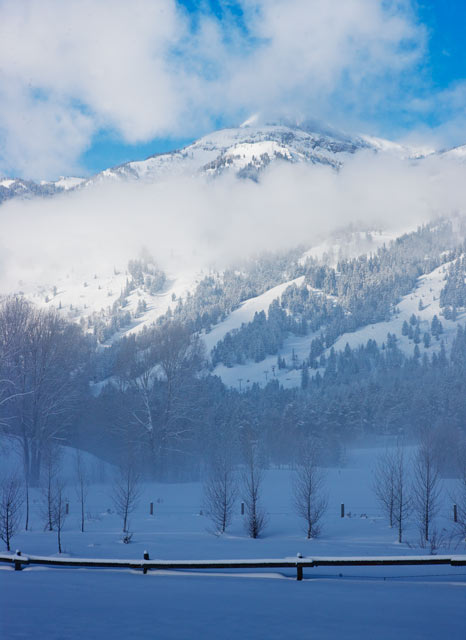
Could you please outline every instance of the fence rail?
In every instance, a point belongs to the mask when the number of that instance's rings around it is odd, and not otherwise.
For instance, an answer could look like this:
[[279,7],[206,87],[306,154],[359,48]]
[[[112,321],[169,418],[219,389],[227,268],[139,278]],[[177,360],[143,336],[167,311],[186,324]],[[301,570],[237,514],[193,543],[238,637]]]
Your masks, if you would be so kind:
[[38,565],[72,567],[109,568],[118,568],[141,569],[146,574],[148,570],[207,569],[234,569],[295,568],[297,572],[297,580],[302,580],[303,574],[303,568],[328,567],[381,566],[416,566],[435,565],[466,566],[466,555],[412,556],[332,557],[302,557],[269,559],[185,560],[149,560],[149,554],[145,551],[143,559],[122,559],[60,558],[44,556],[24,555],[19,550],[14,554],[0,554],[0,562],[10,563],[14,565],[15,570],[21,570],[24,565]]

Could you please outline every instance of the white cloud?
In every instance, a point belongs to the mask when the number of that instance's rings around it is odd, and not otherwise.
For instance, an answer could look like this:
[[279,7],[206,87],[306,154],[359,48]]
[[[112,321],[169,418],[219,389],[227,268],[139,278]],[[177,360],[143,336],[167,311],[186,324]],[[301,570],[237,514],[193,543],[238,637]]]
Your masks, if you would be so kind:
[[233,117],[248,109],[287,110],[338,119],[349,110],[356,118],[369,107],[375,109],[389,87],[394,91],[400,75],[416,61],[423,50],[424,30],[416,26],[407,0],[346,0],[342,2],[323,2],[319,0],[242,0],[245,28],[241,28],[232,20],[222,22],[203,14],[195,27],[174,0],[40,0],[0,1],[0,139],[3,149],[0,159],[0,171],[14,171],[33,177],[50,177],[76,168],[76,161],[100,128],[114,129],[126,142],[137,142],[168,135],[189,135],[220,114]]
[[414,163],[388,155],[360,152],[349,160],[340,172],[324,166],[280,164],[268,168],[260,184],[228,177],[211,180],[181,178],[152,184],[130,183],[105,184],[44,200],[5,202],[0,209],[1,236],[0,244],[2,292],[22,288],[18,281],[53,285],[57,276],[75,270],[86,278],[101,270],[124,265],[128,259],[136,257],[144,244],[164,267],[176,272],[214,265],[221,269],[231,261],[262,251],[285,249],[302,244],[309,246],[319,244],[322,236],[351,223],[363,229],[374,228],[396,231],[412,228],[437,216],[466,212],[466,184],[463,178],[464,165],[434,157],[430,160]]
[[[370,0],[353,0],[337,3],[314,0],[245,0],[244,4],[252,13],[251,23],[255,35],[266,43],[253,53],[248,81],[251,92],[262,95],[266,104],[271,100],[277,102],[283,94],[291,93],[291,105],[297,93],[302,105],[309,100],[325,103],[335,91],[346,104],[355,98],[355,93],[363,91],[365,100],[368,90],[373,90],[380,77],[396,76],[417,60],[422,51],[424,33],[422,28],[415,26],[408,11],[401,8],[401,3],[388,3]],[[245,74],[241,69],[235,81],[240,85]]]
[[55,173],[58,167],[72,164],[89,143],[93,133],[102,126],[115,129],[127,142],[134,142],[175,131],[182,106],[179,101],[178,80],[167,62],[168,50],[185,36],[185,25],[172,0],[137,0],[131,3],[124,0],[44,0],[40,2],[21,0],[14,3],[0,3],[0,75],[1,81],[0,134],[4,141],[3,164],[9,163],[24,172],[30,169],[35,176],[45,173]]

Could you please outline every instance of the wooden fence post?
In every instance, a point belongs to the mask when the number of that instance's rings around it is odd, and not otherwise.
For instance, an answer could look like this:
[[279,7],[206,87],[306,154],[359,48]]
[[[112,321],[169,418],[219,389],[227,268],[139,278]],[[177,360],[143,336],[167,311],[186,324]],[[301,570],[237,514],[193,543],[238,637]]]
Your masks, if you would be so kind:
[[458,521],[457,510],[457,506],[455,503],[453,506],[453,519],[456,524]]
[[[22,566],[21,561],[15,560],[14,564],[15,568],[15,571],[20,571],[22,570]],[[21,552],[20,550],[16,550],[16,556],[21,556]]]
[[303,577],[303,568],[301,564],[297,563],[297,581],[302,581]]
[[67,502],[65,506],[65,514],[68,515],[69,513],[69,503]]
[[[147,550],[145,550],[143,556],[144,560],[148,560],[150,559],[149,554]],[[147,574],[147,569],[145,566],[143,569],[143,573],[144,575]]]
[[344,503],[341,503],[341,518],[344,518],[345,516],[345,507]]
[[153,516],[153,502],[150,502],[150,515]]
[[244,502],[241,502],[241,515],[244,515],[245,509],[245,507]]

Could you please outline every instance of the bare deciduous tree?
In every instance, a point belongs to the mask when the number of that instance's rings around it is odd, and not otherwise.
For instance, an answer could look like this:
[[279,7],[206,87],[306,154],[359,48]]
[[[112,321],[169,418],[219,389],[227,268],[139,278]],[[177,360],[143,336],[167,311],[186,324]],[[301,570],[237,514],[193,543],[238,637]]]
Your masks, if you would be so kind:
[[229,451],[220,451],[215,454],[210,466],[204,486],[204,505],[206,514],[211,520],[217,533],[223,534],[231,522],[233,515],[233,511],[237,496],[237,482],[236,475]]
[[411,512],[412,508],[412,500],[409,493],[408,482],[408,473],[403,445],[399,442],[394,449],[389,449],[382,454],[378,459],[373,474],[373,485],[374,491],[390,523],[390,527],[396,525],[398,533],[398,542],[402,542],[405,523]]
[[457,529],[461,540],[466,541],[466,439],[458,444],[457,457],[458,477],[455,490],[452,497],[457,507]]
[[437,459],[432,439],[427,433],[423,438],[419,446],[414,462],[412,491],[413,493],[413,502],[419,528],[421,534],[421,538],[424,543],[430,541],[430,537],[432,523],[438,512],[439,507],[440,487],[440,479]]
[[25,507],[26,505],[25,514],[25,530],[28,531],[29,529],[30,504],[30,499],[29,482],[28,475],[25,471],[24,475],[25,497]]
[[403,533],[406,521],[412,510],[412,500],[409,493],[408,482],[408,473],[403,446],[399,444],[396,449],[393,456],[394,472],[395,481],[394,486],[394,495],[393,516],[394,524],[396,524],[398,532],[398,541],[400,544],[403,540]]
[[294,504],[298,516],[304,520],[306,529],[306,534],[308,539],[316,537],[320,534],[320,521],[326,510],[328,501],[324,491],[324,485],[325,477],[323,471],[317,464],[318,458],[317,449],[312,442],[307,441],[302,444],[298,458],[297,466],[293,481]]
[[7,354],[2,360],[2,378],[8,381],[8,389],[1,399],[1,421],[9,434],[21,443],[27,486],[38,486],[43,453],[48,444],[56,439],[65,426],[72,408],[76,385],[74,380],[85,352],[81,330],[77,325],[67,323],[55,312],[36,309],[22,297],[10,297],[0,303],[0,354]]
[[125,420],[123,427],[127,439],[133,448],[138,448],[143,456],[149,463],[155,477],[164,477],[170,457],[178,455],[182,449],[181,445],[191,439],[196,423],[200,417],[200,409],[196,389],[199,382],[195,374],[202,368],[204,361],[204,345],[197,336],[193,336],[187,328],[177,321],[170,321],[152,330],[145,338],[143,353],[130,364],[122,372],[122,381],[134,394],[135,403]]
[[56,477],[53,482],[52,493],[52,503],[51,507],[52,519],[52,523],[56,530],[57,534],[58,552],[62,554],[61,536],[65,520],[67,515],[65,489],[65,483],[61,477]]
[[53,513],[55,496],[56,481],[59,476],[60,464],[60,452],[57,446],[49,445],[43,454],[42,475],[42,499],[41,512],[44,523],[44,530],[53,531],[54,523]]
[[389,521],[390,527],[392,527],[394,522],[395,485],[396,483],[396,471],[395,456],[391,450],[387,450],[378,457],[373,473],[373,489],[380,504]]
[[260,491],[263,478],[263,472],[259,462],[258,452],[256,443],[252,442],[246,446],[245,465],[243,472],[243,492],[245,507],[245,527],[248,534],[251,538],[258,538],[266,527],[267,521],[267,516],[260,502]]
[[412,508],[412,500],[409,493],[408,482],[408,473],[403,445],[399,442],[395,448],[387,450],[378,458],[373,475],[373,485],[374,491],[388,519],[391,527],[396,525],[398,534],[398,540],[401,544],[406,520],[410,515]]
[[20,527],[21,512],[24,498],[21,481],[16,475],[7,475],[1,479],[0,492],[0,537],[5,543],[9,552],[10,550],[10,545],[12,537],[17,533]]
[[81,452],[78,448],[76,451],[75,465],[76,479],[76,492],[80,506],[81,514],[81,532],[84,532],[85,522],[85,509],[87,497],[89,489],[89,476],[87,467]]
[[140,483],[140,474],[133,458],[129,457],[120,464],[115,479],[112,494],[112,498],[117,514],[123,519],[123,532],[128,533],[128,521],[129,515],[133,512],[137,505],[141,495],[142,491]]

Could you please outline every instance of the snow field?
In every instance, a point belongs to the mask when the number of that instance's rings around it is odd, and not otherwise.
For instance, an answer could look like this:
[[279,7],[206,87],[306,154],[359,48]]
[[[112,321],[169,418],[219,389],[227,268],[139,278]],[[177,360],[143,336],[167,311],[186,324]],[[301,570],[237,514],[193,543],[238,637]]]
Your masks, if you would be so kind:
[[183,575],[172,576],[149,574],[143,576],[141,572],[72,570],[64,569],[42,571],[35,568],[24,570],[20,573],[0,571],[0,582],[3,594],[0,606],[0,635],[7,640],[27,638],[55,640],[149,639],[213,639],[280,640],[296,637],[326,639],[435,640],[464,640],[464,585],[429,581],[407,582],[323,579],[299,582],[284,579],[212,578]]
[[[304,569],[304,582],[297,583],[295,570],[149,571],[145,577],[141,571],[100,569],[25,567],[21,573],[0,564],[0,637],[7,640],[19,638],[55,639],[192,638],[285,638],[297,636],[323,638],[463,639],[465,627],[466,572],[464,567],[435,566],[425,567],[352,567]],[[270,518],[263,539],[251,540],[244,532],[239,502],[234,522],[224,537],[209,534],[210,524],[202,510],[202,487],[200,483],[174,484],[145,483],[142,499],[130,520],[133,542],[122,544],[121,521],[114,512],[110,496],[113,468],[86,454],[87,465],[93,468],[94,480],[88,495],[86,533],[79,532],[79,506],[72,483],[74,452],[66,449],[62,462],[69,479],[68,492],[70,511],[62,536],[65,553],[72,557],[142,558],[146,549],[152,559],[184,559],[267,558],[311,556],[425,555],[426,550],[397,544],[395,531],[389,528],[371,491],[371,468],[379,449],[366,448],[348,452],[345,467],[326,469],[329,504],[321,538],[307,541],[292,506],[290,469],[272,469],[266,472],[262,500]],[[15,536],[13,548],[35,555],[56,555],[56,534],[42,531],[39,490],[32,491],[32,530]],[[439,526],[450,527],[450,483],[446,480]],[[405,538],[416,546],[418,534],[412,521]],[[16,466],[19,461],[4,449],[0,462]],[[341,501],[352,517],[340,518]],[[149,515],[149,502],[154,502],[154,516]]]
[[[151,559],[193,560],[235,558],[282,558],[298,554],[321,556],[413,555],[417,550],[396,542],[396,531],[390,530],[372,491],[372,467],[379,449],[368,448],[349,452],[345,467],[326,469],[326,490],[328,494],[328,510],[324,520],[322,537],[309,541],[305,539],[302,525],[294,512],[292,493],[292,469],[271,469],[265,472],[262,499],[269,521],[263,538],[256,540],[249,539],[244,531],[239,498],[233,523],[224,537],[212,535],[210,521],[203,514],[202,484],[198,482],[165,484],[146,481],[137,509],[131,516],[129,529],[134,533],[131,544],[122,544],[121,523],[111,499],[113,468],[86,453],[85,458],[93,480],[86,505],[87,518],[85,534],[81,534],[79,504],[73,484],[74,453],[67,449],[61,464],[68,482],[66,493],[71,508],[62,533],[65,552],[75,557],[141,558],[145,549],[149,551]],[[56,553],[56,534],[44,531],[40,511],[41,495],[39,489],[31,489],[31,531],[18,533],[12,546],[32,555],[52,555]],[[453,481],[445,479],[439,527],[451,528],[452,504],[450,497]],[[406,534],[406,539],[417,548],[418,534],[413,521]],[[345,503],[346,518],[340,518],[340,504]],[[154,502],[154,517],[149,514],[149,503]],[[426,550],[419,549],[419,553],[425,554]]]

